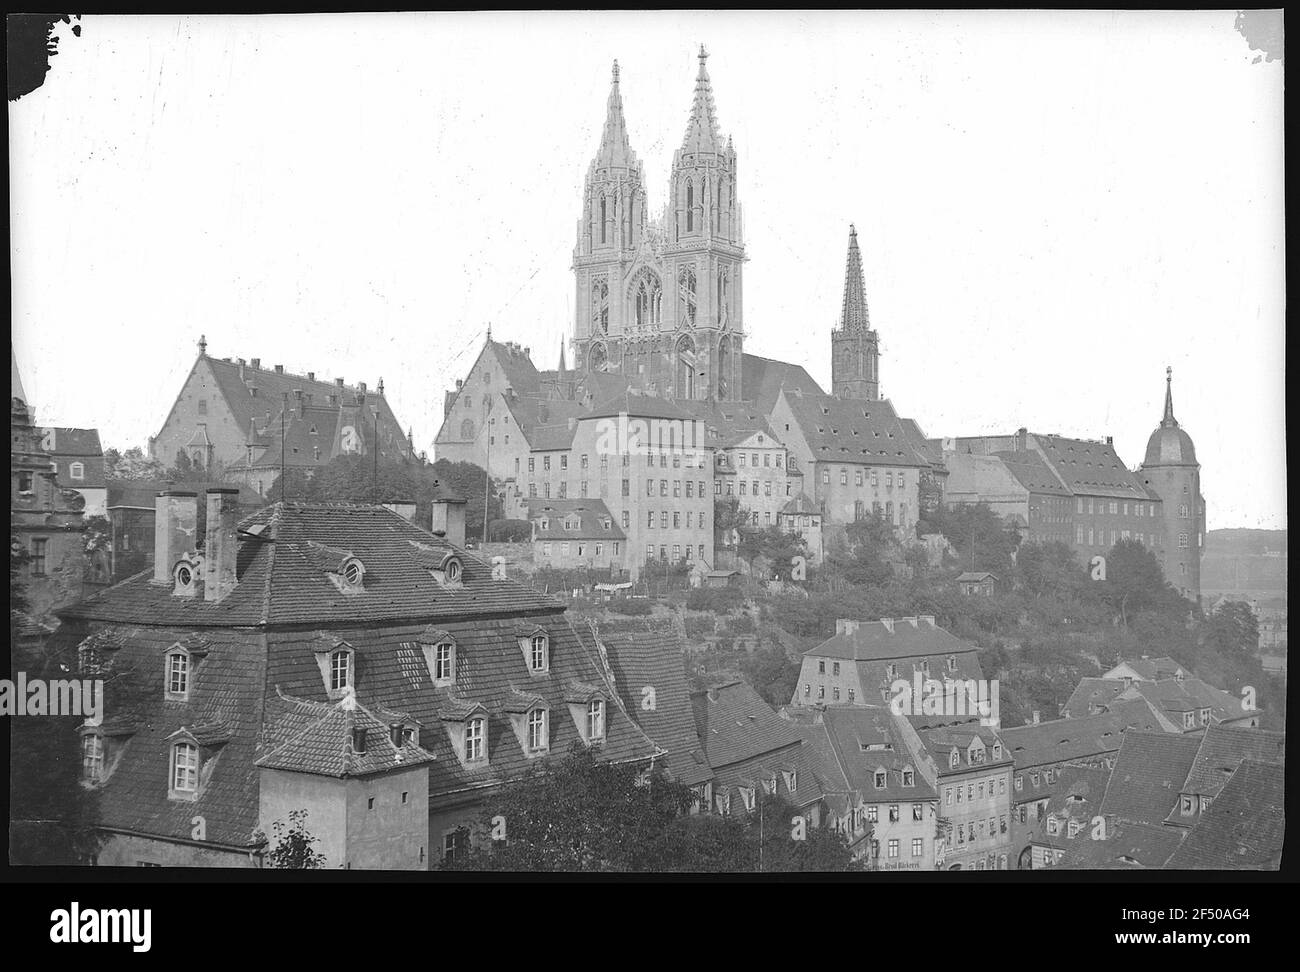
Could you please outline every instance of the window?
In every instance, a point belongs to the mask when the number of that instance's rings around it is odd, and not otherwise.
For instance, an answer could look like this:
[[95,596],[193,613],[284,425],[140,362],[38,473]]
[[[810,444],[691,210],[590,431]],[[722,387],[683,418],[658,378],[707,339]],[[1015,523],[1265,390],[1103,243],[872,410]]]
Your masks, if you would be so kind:
[[899,839],[895,838],[890,838],[888,842],[888,857],[895,860],[899,855]]
[[183,700],[188,698],[189,672],[189,654],[180,648],[168,653],[166,662],[167,680],[166,696],[169,698]]
[[912,855],[914,858],[923,856],[923,838],[917,837],[911,840]]
[[351,685],[351,653],[344,649],[339,649],[330,654],[330,673],[329,688],[331,692],[339,692]]
[[604,734],[604,701],[597,699],[588,703],[587,710],[587,736],[588,742],[603,739]]
[[48,540],[44,538],[36,538],[31,541],[30,559],[32,576],[45,576],[47,571],[47,550]]
[[876,789],[884,789],[887,784],[887,772],[883,769],[878,769],[874,772],[873,777],[874,785]]
[[101,781],[103,773],[104,753],[102,736],[95,732],[87,732],[82,738],[82,754],[83,778],[88,782],[94,783]]
[[836,676],[840,675],[840,662],[832,662],[832,674]]
[[465,758],[467,762],[481,759],[485,756],[483,747],[485,722],[484,718],[473,718],[466,724],[465,735]]
[[906,787],[910,787],[915,785],[914,776],[914,770],[909,768],[902,771],[902,784]]
[[85,476],[85,468],[83,462],[72,462],[69,466],[69,475],[72,480],[84,480]]
[[172,790],[181,793],[196,793],[198,786],[198,747],[188,742],[179,742],[172,747],[172,770],[171,774]]
[[530,644],[529,662],[532,672],[541,672],[547,669],[547,636],[538,634],[532,637]]
[[912,806],[912,821],[923,821],[923,805],[919,803],[914,803]]
[[899,805],[890,805],[888,813],[890,822],[898,822],[901,817],[900,809]]
[[542,709],[533,709],[528,714],[527,720],[528,740],[529,749],[534,751],[546,748],[547,744],[546,721],[546,712]]
[[866,809],[866,817],[869,822],[874,823],[878,821],[878,815],[879,807],[875,805],[868,805]]
[[454,677],[454,646],[449,642],[442,642],[435,647],[435,681],[442,682],[451,682]]

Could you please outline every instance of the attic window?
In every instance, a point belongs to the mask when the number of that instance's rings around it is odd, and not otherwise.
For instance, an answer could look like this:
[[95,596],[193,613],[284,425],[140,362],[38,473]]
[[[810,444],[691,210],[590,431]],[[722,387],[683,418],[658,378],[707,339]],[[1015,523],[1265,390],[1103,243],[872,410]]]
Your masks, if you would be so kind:
[[886,771],[882,769],[879,769],[874,772],[873,778],[873,782],[876,789],[884,789],[887,784],[887,775]]
[[547,656],[548,640],[544,634],[537,634],[530,639],[529,662],[530,671],[541,672],[546,671],[548,660]]
[[591,743],[603,740],[605,733],[605,702],[601,699],[594,699],[587,704],[586,727],[586,742]]
[[344,589],[354,591],[363,589],[364,585],[365,565],[357,558],[351,557],[345,560],[340,571],[340,575]]
[[173,567],[173,575],[174,585],[173,594],[177,596],[193,597],[197,592],[198,565],[188,560],[182,560]]

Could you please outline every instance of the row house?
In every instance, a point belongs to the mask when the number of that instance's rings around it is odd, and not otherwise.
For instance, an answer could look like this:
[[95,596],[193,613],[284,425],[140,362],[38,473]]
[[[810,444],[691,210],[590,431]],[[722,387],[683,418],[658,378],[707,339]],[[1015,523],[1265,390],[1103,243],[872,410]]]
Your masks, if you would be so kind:
[[1084,677],[1062,707],[1061,714],[1065,718],[1109,711],[1117,702],[1142,701],[1151,709],[1163,731],[1198,734],[1213,724],[1257,729],[1262,715],[1247,693],[1238,697],[1215,687],[1179,669],[1171,678],[1139,679],[1123,673],[1118,678]]
[[602,500],[595,499],[528,500],[528,518],[532,526],[532,544],[535,565],[565,569],[584,568],[602,571],[621,571],[625,560],[626,535]]

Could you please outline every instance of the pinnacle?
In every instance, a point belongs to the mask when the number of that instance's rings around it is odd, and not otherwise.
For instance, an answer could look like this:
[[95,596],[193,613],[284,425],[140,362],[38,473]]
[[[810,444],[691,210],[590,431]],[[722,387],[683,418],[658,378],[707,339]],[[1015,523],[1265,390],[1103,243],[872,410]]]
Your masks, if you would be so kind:
[[851,333],[860,333],[870,330],[869,312],[866,299],[864,275],[855,228],[851,223],[840,330]]

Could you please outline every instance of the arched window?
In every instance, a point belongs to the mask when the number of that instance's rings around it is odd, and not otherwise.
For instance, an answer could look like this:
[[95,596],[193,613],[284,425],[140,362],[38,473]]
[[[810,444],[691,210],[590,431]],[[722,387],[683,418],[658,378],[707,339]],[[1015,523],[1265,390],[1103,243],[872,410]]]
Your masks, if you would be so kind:
[[69,468],[69,475],[72,480],[84,480],[85,476],[84,472],[85,468],[83,462],[71,462]]
[[590,371],[596,373],[603,372],[607,370],[608,363],[606,350],[603,344],[596,344],[591,347],[588,358]]
[[461,424],[460,431],[460,435],[462,439],[468,440],[473,438],[475,434],[475,425],[472,419],[464,419]]
[[607,203],[606,198],[602,193],[599,202],[600,241],[603,244],[607,243]]
[[690,399],[695,397],[695,382],[697,367],[696,348],[694,340],[688,335],[682,335],[679,339],[676,346],[676,370],[677,374],[676,391],[679,397]]
[[690,267],[684,267],[680,270],[678,279],[679,291],[679,324],[689,327],[695,326],[697,305],[696,276],[694,269]]
[[688,232],[693,231],[694,225],[694,189],[692,181],[688,178],[686,185],[686,228]]
[[734,363],[730,338],[724,336],[718,343],[717,364],[717,393],[719,398],[725,398],[729,388],[729,378],[734,367]]
[[593,330],[599,334],[607,334],[609,327],[609,290],[607,282],[603,280],[598,280],[593,283],[592,294],[592,308]]

